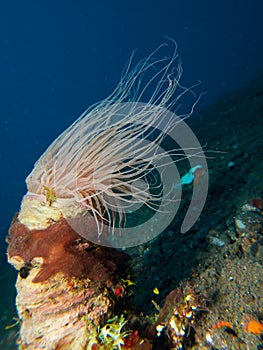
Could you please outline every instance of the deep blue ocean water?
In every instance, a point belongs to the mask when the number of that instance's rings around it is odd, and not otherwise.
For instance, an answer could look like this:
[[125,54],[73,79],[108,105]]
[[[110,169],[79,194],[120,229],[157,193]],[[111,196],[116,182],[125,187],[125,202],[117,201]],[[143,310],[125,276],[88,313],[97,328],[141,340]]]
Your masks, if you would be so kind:
[[149,55],[157,46],[166,41],[165,36],[173,38],[177,43],[184,70],[182,83],[189,86],[201,80],[200,90],[207,92],[199,104],[199,109],[211,104],[227,93],[245,85],[263,72],[263,28],[262,24],[263,2],[259,0],[247,1],[243,0],[219,1],[200,0],[126,1],[104,1],[93,2],[81,0],[48,1],[22,1],[15,0],[0,3],[0,67],[1,111],[0,122],[1,198],[0,207],[1,263],[5,272],[5,247],[4,240],[13,215],[19,208],[21,199],[26,190],[24,181],[36,161],[50,143],[91,104],[106,97],[115,88],[124,67],[132,52],[136,49],[135,62]]

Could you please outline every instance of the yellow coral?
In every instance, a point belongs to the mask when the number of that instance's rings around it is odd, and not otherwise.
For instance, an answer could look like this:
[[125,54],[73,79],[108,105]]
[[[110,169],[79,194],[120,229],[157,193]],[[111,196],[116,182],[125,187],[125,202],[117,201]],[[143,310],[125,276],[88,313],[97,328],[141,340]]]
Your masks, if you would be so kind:
[[120,317],[116,316],[108,320],[106,324],[102,327],[98,327],[93,333],[88,345],[87,350],[91,350],[93,345],[103,346],[98,348],[102,349],[107,350],[120,350],[124,342],[124,338],[130,334],[130,331],[122,331],[123,327],[127,324],[127,319],[126,321],[122,314]]
[[50,188],[44,185],[43,188],[44,192],[45,190],[46,202],[47,202],[50,207],[54,201],[55,202],[57,199],[57,197],[54,189],[52,188]]

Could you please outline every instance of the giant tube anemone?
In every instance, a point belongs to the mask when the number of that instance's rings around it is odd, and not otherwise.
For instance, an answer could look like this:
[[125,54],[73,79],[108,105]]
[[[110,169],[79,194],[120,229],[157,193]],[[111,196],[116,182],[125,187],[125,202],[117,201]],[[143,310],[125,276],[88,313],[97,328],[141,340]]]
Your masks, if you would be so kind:
[[[164,135],[176,127],[180,120],[175,116],[167,118],[163,108],[172,108],[178,100],[188,89],[181,88],[179,82],[182,72],[181,64],[175,47],[171,56],[160,59],[154,58],[164,45],[162,45],[147,58],[140,62],[131,70],[132,57],[130,60],[115,91],[107,98],[89,108],[67,129],[52,143],[36,163],[26,180],[28,192],[24,198],[19,216],[19,220],[29,228],[41,229],[62,217],[66,218],[77,232],[84,237],[93,240],[97,233],[97,238],[101,238],[102,233],[106,231],[114,234],[114,229],[125,222],[126,214],[133,205],[145,205],[158,212],[158,202],[160,198],[157,191],[149,191],[149,185],[146,174],[150,173],[152,164],[163,161],[163,168],[167,163],[167,151],[160,151]],[[154,136],[154,142],[147,142],[153,135],[156,129],[163,131]],[[76,217],[86,219],[73,222]],[[164,198],[172,198],[167,193]],[[85,232],[88,225],[90,233]],[[178,86],[180,91],[175,95]],[[170,153],[176,152],[175,148]],[[147,97],[147,103],[143,103]]]

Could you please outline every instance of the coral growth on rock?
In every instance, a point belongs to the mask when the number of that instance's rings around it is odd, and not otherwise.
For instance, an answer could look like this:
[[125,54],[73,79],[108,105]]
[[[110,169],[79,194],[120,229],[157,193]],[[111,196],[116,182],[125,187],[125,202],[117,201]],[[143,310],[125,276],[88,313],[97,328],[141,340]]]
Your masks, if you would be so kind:
[[16,304],[21,326],[20,331],[19,345],[20,349],[74,349],[78,350],[86,349],[90,339],[95,330],[106,322],[108,318],[112,317],[115,306],[119,301],[115,289],[122,288],[121,283],[117,277],[119,271],[124,268],[128,259],[127,255],[110,248],[99,247],[85,240],[73,231],[64,219],[51,225],[46,230],[30,230],[15,217],[10,229],[8,240],[9,245],[8,252],[8,259],[19,271],[16,285],[17,291]]
[[164,306],[160,311],[159,317],[155,325],[157,333],[157,336],[161,336],[162,332],[167,339],[167,343],[169,344],[169,349],[184,349],[187,341],[187,337],[189,337],[194,329],[196,315],[202,310],[203,298],[197,294],[194,288],[189,283],[182,284],[170,293],[166,298]]

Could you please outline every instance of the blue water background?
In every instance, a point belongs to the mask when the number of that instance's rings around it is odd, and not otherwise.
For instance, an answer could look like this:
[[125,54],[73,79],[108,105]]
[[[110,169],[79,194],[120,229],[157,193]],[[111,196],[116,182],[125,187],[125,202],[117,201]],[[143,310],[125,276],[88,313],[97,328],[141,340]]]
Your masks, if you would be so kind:
[[184,73],[182,81],[183,85],[190,85],[202,80],[201,90],[207,92],[199,104],[199,109],[211,104],[227,93],[245,85],[263,72],[263,28],[262,24],[263,2],[259,0],[246,1],[230,0],[213,1],[209,0],[177,0],[89,1],[85,0],[41,1],[30,1],[13,0],[0,3],[0,105],[0,159],[1,163],[0,180],[0,225],[2,278],[8,273],[6,261],[4,240],[13,215],[19,208],[21,199],[26,190],[24,181],[36,161],[50,143],[91,104],[106,97],[115,87],[122,71],[133,50],[136,49],[136,60],[145,57],[160,44],[165,41],[165,35],[176,40],[183,65]]

